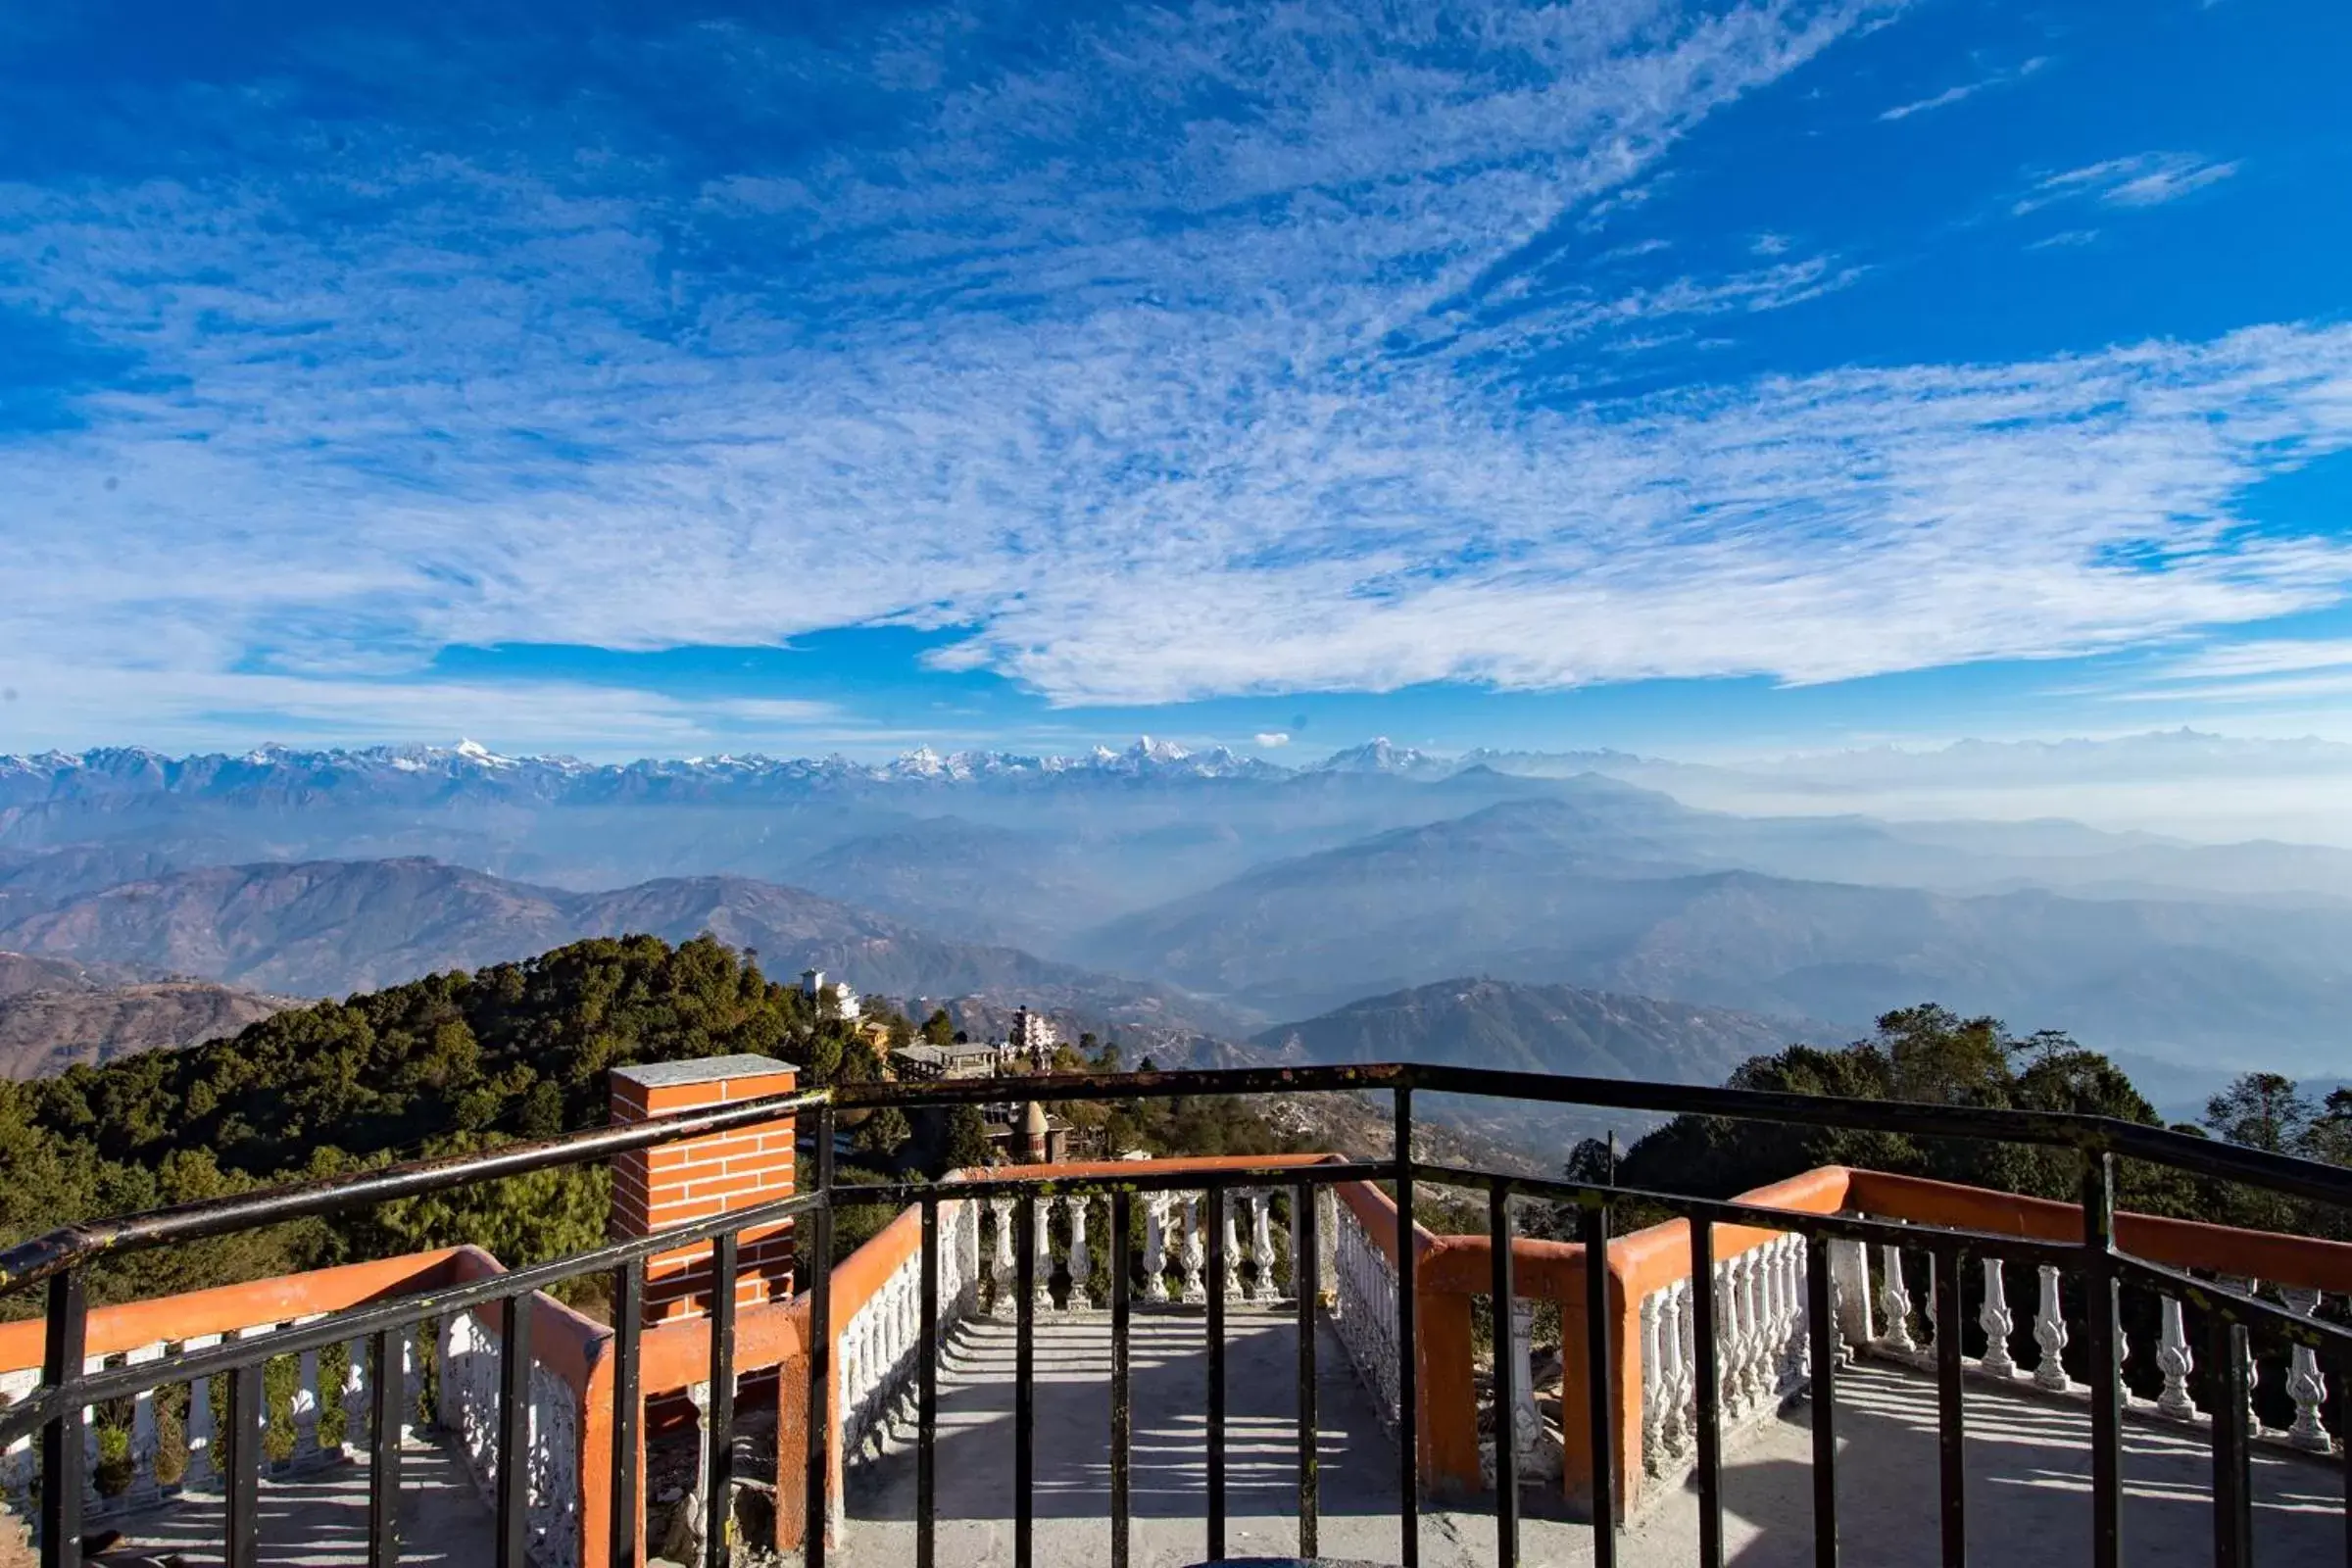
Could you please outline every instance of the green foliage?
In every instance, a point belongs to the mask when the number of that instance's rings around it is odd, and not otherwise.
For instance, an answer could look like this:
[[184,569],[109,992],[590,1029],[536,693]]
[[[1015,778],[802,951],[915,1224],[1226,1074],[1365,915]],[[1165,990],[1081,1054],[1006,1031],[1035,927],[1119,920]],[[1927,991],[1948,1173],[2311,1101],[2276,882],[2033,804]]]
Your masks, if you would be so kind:
[[958,1104],[949,1110],[946,1146],[941,1163],[943,1171],[982,1167],[988,1163],[990,1149],[986,1135],[986,1122],[982,1110],[976,1105]]
[[885,1105],[872,1110],[858,1127],[855,1137],[856,1148],[861,1152],[886,1163],[912,1137],[912,1130],[906,1112],[894,1105]]
[[2298,1154],[2309,1141],[2318,1112],[2295,1081],[2275,1073],[2248,1072],[2235,1079],[2229,1088],[2209,1100],[2202,1123],[2216,1138],[2272,1152]]
[[[0,1246],[72,1222],[431,1154],[463,1153],[605,1123],[612,1067],[749,1052],[800,1063],[809,1084],[880,1075],[880,1061],[846,1022],[814,1019],[797,987],[770,983],[753,960],[705,936],[677,946],[641,936],[578,942],[526,961],[448,974],[279,1013],[228,1038],[177,1053],[151,1053],[31,1083],[0,1084]],[[518,1266],[593,1246],[604,1238],[610,1179],[601,1168],[544,1172],[379,1206],[373,1211],[154,1251],[92,1275],[98,1299],[188,1290],[359,1257],[470,1242]],[[0,1301],[0,1315],[31,1309],[22,1297]],[[905,1142],[905,1116],[875,1132]]]
[[[2094,1114],[2150,1124],[2159,1121],[2154,1108],[2113,1062],[2054,1030],[2014,1038],[1997,1018],[1965,1018],[1931,1003],[1883,1014],[1874,1037],[1837,1050],[1800,1045],[1745,1062],[1730,1078],[1731,1087],[1860,1099]],[[1686,1114],[1642,1139],[1620,1158],[1619,1181],[1628,1186],[1725,1198],[1825,1164],[1856,1165],[2052,1198],[2073,1199],[2080,1186],[2081,1159],[2070,1151],[1950,1140],[1919,1140],[1887,1133],[1745,1122]],[[2207,1206],[2194,1185],[2167,1172],[2128,1163],[2119,1174],[2119,1196],[2126,1205],[2145,1211],[2189,1215]],[[1573,1179],[1595,1180],[1606,1154],[1594,1144],[1579,1148],[1568,1166]]]

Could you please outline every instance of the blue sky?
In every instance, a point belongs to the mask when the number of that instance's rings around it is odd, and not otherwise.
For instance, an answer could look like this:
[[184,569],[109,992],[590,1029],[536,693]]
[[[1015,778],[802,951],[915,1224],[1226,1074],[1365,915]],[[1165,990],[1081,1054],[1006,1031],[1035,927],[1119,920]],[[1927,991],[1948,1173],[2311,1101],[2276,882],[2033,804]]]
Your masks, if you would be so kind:
[[457,737],[587,755],[1080,745],[1143,731],[1295,755],[1384,733],[1437,747],[1617,745],[1672,754],[2159,727],[2352,735],[2352,119],[2341,111],[2352,9],[2320,1],[1505,6],[1298,2],[1277,6],[16,6],[0,30],[0,749]]

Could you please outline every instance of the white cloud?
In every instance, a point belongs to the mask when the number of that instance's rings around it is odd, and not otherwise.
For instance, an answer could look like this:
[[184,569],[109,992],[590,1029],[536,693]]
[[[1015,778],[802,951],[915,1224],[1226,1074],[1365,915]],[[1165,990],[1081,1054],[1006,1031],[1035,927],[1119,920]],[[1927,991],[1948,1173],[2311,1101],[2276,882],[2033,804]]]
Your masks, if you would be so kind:
[[1881,113],[1878,118],[1884,122],[1898,122],[1915,115],[1950,105],[1964,100],[1993,84],[1997,77],[1954,86],[1926,98],[1890,108]]
[[2224,704],[2275,703],[2284,700],[2305,701],[2314,698],[2336,698],[2352,695],[2352,671],[2287,676],[2129,690],[2113,694],[2120,700],[2143,703],[2151,702]]
[[2091,200],[2107,206],[2133,208],[2167,204],[2230,177],[2241,168],[2238,162],[2219,162],[2181,153],[2147,153],[2099,162],[2043,177],[2012,204],[2012,216],[2024,216],[2056,203],[2072,200]]
[[2048,64],[2047,57],[2034,57],[2012,71],[1999,72],[1973,81],[1956,85],[1922,99],[1889,108],[1877,117],[1882,122],[1899,122],[1920,114],[1956,104],[1989,88],[2012,84],[2038,72]]
[[[18,444],[0,515],[21,592],[0,630],[0,676],[140,733],[292,711],[350,732],[481,732],[514,748],[615,728],[680,748],[761,723],[818,734],[836,715],[700,707],[642,694],[396,683],[449,644],[738,645],[877,620],[970,629],[939,662],[1016,674],[1063,705],[1471,679],[1523,688],[1667,675],[1759,674],[1809,682],[1973,660],[2076,654],[2329,603],[2352,577],[2342,547],[2242,530],[2230,500],[2250,480],[2352,442],[2352,328],[2278,327],[2020,365],[1838,370],[1583,407],[1533,398],[1556,347],[1798,305],[1852,283],[1861,270],[1826,256],[1604,293],[1493,282],[1529,238],[1637,187],[1710,110],[1805,63],[1869,10],[1756,2],[1697,21],[1639,0],[1483,19],[1496,58],[1447,67],[1413,53],[1437,7],[1377,32],[1335,6],[1097,38],[1082,62],[950,91],[901,148],[666,195],[436,160],[391,159],[402,221],[322,232],[302,214],[342,187],[141,185],[0,190],[0,260],[48,259],[16,293],[104,344],[139,344],[154,375],[88,400],[89,425]],[[760,254],[827,260],[756,277],[685,276],[660,236],[752,225]],[[1186,87],[1247,99],[1228,120],[1183,120]],[[1168,118],[1148,148],[1109,141],[1106,124]],[[2111,199],[2154,169],[2070,186]]]
[[1257,732],[1253,737],[1253,743],[1261,749],[1278,749],[1291,744],[1292,736],[1286,732]]
[[466,734],[494,737],[500,749],[606,756],[734,748],[805,751],[886,748],[906,738],[900,732],[862,723],[829,704],[793,700],[695,699],[567,680],[424,679],[374,681],[171,667],[121,669],[12,657],[6,668],[7,701],[0,708],[0,751],[26,752],[112,742],[193,749],[220,744],[226,734],[297,744],[445,743]]
[[2352,639],[2312,639],[2270,638],[2212,648],[2169,663],[2163,673],[2173,679],[2249,676],[2352,666]]

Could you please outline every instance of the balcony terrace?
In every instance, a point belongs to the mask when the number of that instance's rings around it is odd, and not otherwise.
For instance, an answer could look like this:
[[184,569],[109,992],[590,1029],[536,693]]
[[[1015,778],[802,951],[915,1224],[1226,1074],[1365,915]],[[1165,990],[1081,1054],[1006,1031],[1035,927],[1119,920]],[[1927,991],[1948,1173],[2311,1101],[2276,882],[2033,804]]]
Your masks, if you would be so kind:
[[[1346,1561],[1776,1565],[1782,1562],[2317,1563],[2347,1554],[2343,1402],[2352,1343],[2328,1309],[2352,1291],[2352,1247],[2113,1212],[2109,1170],[2118,1154],[2328,1201],[2352,1198],[2347,1172],[2116,1123],[1604,1082],[1397,1068],[1040,1079],[1040,1099],[1387,1090],[1408,1150],[1415,1089],[1995,1138],[2081,1151],[2085,1204],[2064,1204],[1870,1171],[1826,1167],[1723,1203],[1439,1166],[1306,1155],[1011,1167],[899,1188],[836,1188],[829,1165],[836,1105],[971,1101],[989,1085],[868,1086],[837,1097],[792,1093],[780,1063],[734,1058],[665,1069],[600,1132],[468,1159],[58,1232],[0,1257],[0,1291],[45,1290],[46,1319],[0,1327],[0,1495],[36,1517],[43,1564],[73,1563],[83,1525],[104,1522],[197,1562],[639,1564],[665,1547],[711,1565],[771,1545],[809,1563],[1184,1564],[1296,1552]],[[95,1258],[547,1165],[610,1158],[638,1188],[608,1248],[525,1270],[460,1248],[187,1296],[84,1309],[80,1272]],[[1398,1225],[1399,1203],[1434,1186],[1484,1197],[1487,1230],[1460,1236]],[[646,1497],[646,1432],[669,1422],[701,1445],[687,1495]],[[838,1266],[822,1267],[836,1211],[878,1201],[899,1214]],[[608,1328],[539,1293],[586,1272],[612,1274],[616,1313]],[[1515,1204],[1573,1204],[1578,1242],[1517,1236]],[[738,1398],[774,1400],[773,1442],[744,1443]],[[793,1121],[815,1122],[813,1183],[792,1182]],[[1613,1236],[1613,1209],[1637,1199],[1680,1217]],[[788,1226],[810,1232],[807,1282],[775,1262]]]

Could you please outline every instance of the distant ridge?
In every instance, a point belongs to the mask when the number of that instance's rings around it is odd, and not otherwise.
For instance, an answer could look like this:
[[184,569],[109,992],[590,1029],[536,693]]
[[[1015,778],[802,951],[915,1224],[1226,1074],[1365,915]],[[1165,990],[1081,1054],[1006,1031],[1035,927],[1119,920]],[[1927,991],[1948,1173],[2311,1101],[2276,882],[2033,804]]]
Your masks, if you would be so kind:
[[[268,996],[209,981],[180,979],[110,985],[72,985],[43,989],[26,988],[0,993],[0,1078],[25,1079],[48,1076],[75,1065],[95,1065],[155,1050],[179,1050],[230,1034],[297,1003],[292,999]],[[22,956],[0,954],[0,971]]]
[[1357,1001],[1315,1017],[1278,1026],[1253,1037],[1255,1046],[1315,1064],[1402,1060],[1434,1064],[1715,1085],[1747,1057],[1782,1050],[1804,1029],[1800,1024],[1732,1009],[1702,1006],[1570,986],[1521,983],[1481,976],[1452,979]]
[[838,973],[861,990],[902,998],[1005,992],[1038,1004],[1149,1027],[1233,1035],[1243,1030],[1232,1014],[1168,988],[1098,974],[1006,947],[951,941],[796,888],[734,876],[662,878],[604,892],[574,893],[514,881],[421,858],[209,866],[115,887],[0,926],[0,946],[41,959],[126,964],[287,994],[337,996],[445,971],[519,959],[582,938],[643,933],[677,942],[705,932],[760,954],[763,967],[782,976],[812,966]]

